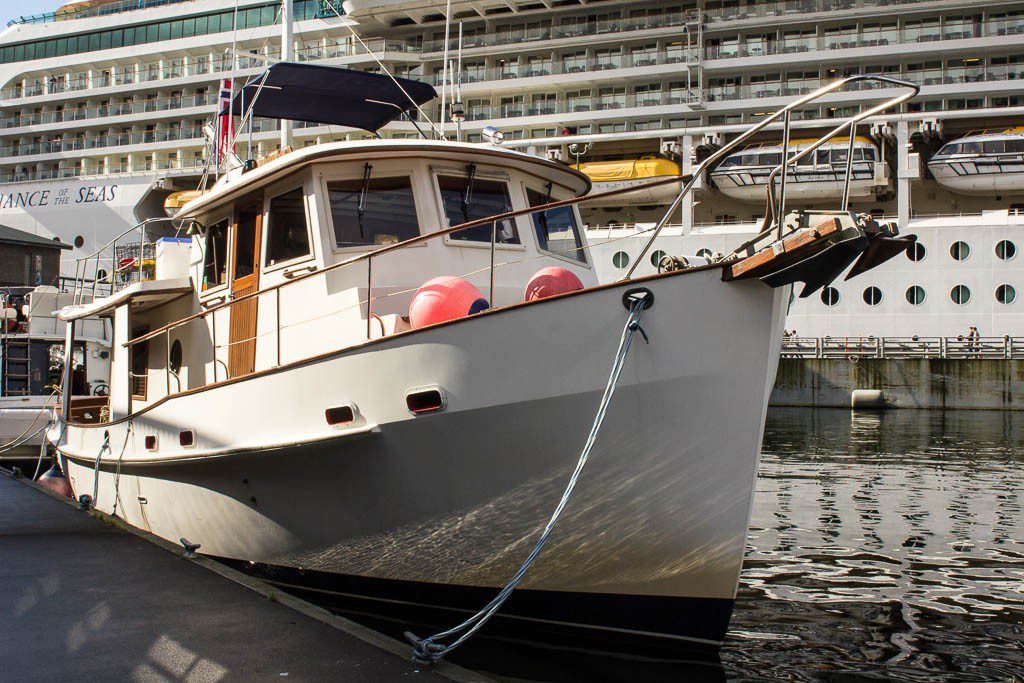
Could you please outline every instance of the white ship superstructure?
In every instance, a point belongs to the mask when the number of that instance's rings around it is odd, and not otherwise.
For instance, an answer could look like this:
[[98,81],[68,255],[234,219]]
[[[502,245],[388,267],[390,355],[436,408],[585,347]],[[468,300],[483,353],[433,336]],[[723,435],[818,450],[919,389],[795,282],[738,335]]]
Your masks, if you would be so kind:
[[[445,26],[445,2],[350,0],[346,3],[293,0],[293,58],[418,78],[443,89],[448,60],[445,118],[438,100],[426,112],[436,124],[447,117],[446,133],[473,142],[489,124],[503,130],[506,145],[575,164],[663,156],[686,171],[765,114],[839,76],[872,72],[899,77],[922,85],[921,95],[895,114],[861,126],[854,137],[866,140],[863,162],[871,164],[871,178],[850,194],[853,209],[896,220],[905,232],[919,232],[929,256],[910,265],[916,275],[897,282],[896,265],[912,263],[901,257],[858,280],[832,307],[817,297],[798,303],[790,320],[802,334],[830,334],[837,308],[846,307],[850,333],[889,334],[878,312],[901,301],[885,320],[938,316],[951,325],[943,333],[964,331],[974,315],[990,315],[993,326],[984,334],[1019,333],[1019,328],[1007,329],[1020,287],[1011,259],[995,257],[994,234],[1016,246],[1016,214],[1024,205],[1015,183],[971,194],[940,183],[932,158],[942,147],[976,131],[1013,129],[1024,115],[1024,2],[944,0],[832,0],[645,2],[451,2],[452,24]],[[88,253],[144,216],[159,214],[169,191],[194,188],[208,159],[202,127],[212,118],[219,79],[248,77],[281,57],[280,3],[239,1],[238,10],[210,0],[148,3],[144,0],[62,10],[13,23],[0,39],[0,79],[3,83],[0,125],[0,223],[57,235]],[[761,196],[748,201],[731,196],[712,175],[682,204],[668,254],[685,254],[708,248],[706,235],[748,235],[761,211]],[[793,134],[812,138],[867,103],[892,94],[891,88],[865,87],[833,95],[797,113]],[[594,233],[656,220],[664,208],[657,197],[600,206],[584,214]],[[262,121],[238,138],[241,158],[258,158],[280,147],[278,123]],[[365,136],[351,129],[295,123],[293,147]],[[804,195],[790,182],[788,208],[834,206],[835,180],[829,193]],[[399,120],[382,131],[384,137],[416,137],[413,123]],[[782,151],[781,129],[769,129],[754,143]],[[975,259],[955,259],[948,254],[956,241],[969,244]],[[925,305],[912,304],[903,289],[927,285]],[[957,277],[967,264],[980,270],[984,283]],[[959,284],[972,289],[968,303],[957,303],[952,293]],[[868,286],[882,291],[881,303],[869,304]]]

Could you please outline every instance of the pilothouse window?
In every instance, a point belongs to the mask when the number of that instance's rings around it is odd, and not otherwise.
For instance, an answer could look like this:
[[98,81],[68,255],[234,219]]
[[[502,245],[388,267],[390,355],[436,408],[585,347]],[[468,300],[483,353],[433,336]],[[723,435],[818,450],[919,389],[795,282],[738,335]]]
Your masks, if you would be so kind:
[[[538,242],[538,247],[542,250],[554,252],[564,257],[586,263],[586,257],[582,248],[582,242],[572,206],[563,206],[558,208],[532,214],[532,219]],[[552,201],[550,192],[540,192],[527,188],[527,197],[531,207],[541,206]]]
[[306,215],[304,205],[304,194],[301,187],[271,199],[268,214],[268,227],[265,265],[269,266],[310,254],[310,249]]
[[362,178],[338,181],[328,183],[328,198],[333,225],[336,246],[340,248],[365,245],[385,245],[404,241],[420,234],[410,176],[373,178],[370,174]]
[[[449,227],[499,214],[510,212],[512,208],[507,182],[477,177],[475,170],[471,168],[465,176],[437,175],[442,201]],[[485,224],[450,234],[452,240],[487,242],[491,241],[492,224]],[[510,219],[497,221],[496,242],[503,244],[521,244],[514,222]]]
[[209,227],[205,238],[203,282],[203,289],[209,288],[224,284],[226,277],[227,240],[228,230],[228,220],[223,220]]

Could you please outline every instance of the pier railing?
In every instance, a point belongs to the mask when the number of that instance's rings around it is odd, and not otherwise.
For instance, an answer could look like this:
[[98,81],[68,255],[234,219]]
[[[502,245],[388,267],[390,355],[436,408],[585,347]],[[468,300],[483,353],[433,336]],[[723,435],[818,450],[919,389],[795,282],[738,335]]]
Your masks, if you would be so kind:
[[1024,336],[993,336],[970,338],[964,335],[943,337],[939,336],[883,337],[783,337],[782,358],[846,358],[852,360],[871,358],[901,359],[906,358],[993,359],[1007,359],[1024,358]]

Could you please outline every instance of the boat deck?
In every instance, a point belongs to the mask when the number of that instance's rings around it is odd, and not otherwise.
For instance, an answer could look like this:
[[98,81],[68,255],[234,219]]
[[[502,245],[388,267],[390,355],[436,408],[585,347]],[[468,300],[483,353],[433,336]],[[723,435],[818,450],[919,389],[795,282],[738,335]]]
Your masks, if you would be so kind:
[[432,671],[418,670],[408,659],[408,647],[239,575],[206,558],[188,561],[166,543],[91,516],[64,500],[0,472],[0,626],[3,655],[0,659],[0,681],[94,680],[227,681],[301,680],[392,681],[408,678],[419,680],[487,680],[447,663]]

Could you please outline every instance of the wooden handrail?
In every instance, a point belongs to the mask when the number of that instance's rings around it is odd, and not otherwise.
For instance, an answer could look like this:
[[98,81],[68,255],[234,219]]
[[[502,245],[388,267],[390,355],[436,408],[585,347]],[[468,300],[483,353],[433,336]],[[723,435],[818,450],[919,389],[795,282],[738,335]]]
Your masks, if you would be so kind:
[[315,271],[299,275],[289,280],[225,302],[190,315],[156,329],[146,334],[123,343],[124,348],[146,341],[193,320],[203,318],[219,310],[302,281],[309,278],[320,275],[400,249],[457,232],[503,220],[573,205],[590,200],[611,197],[678,182],[688,182],[692,175],[677,175],[634,186],[622,188],[550,202],[539,206],[515,210],[478,219],[444,229],[416,236],[398,243],[383,246],[370,252],[364,253]]

